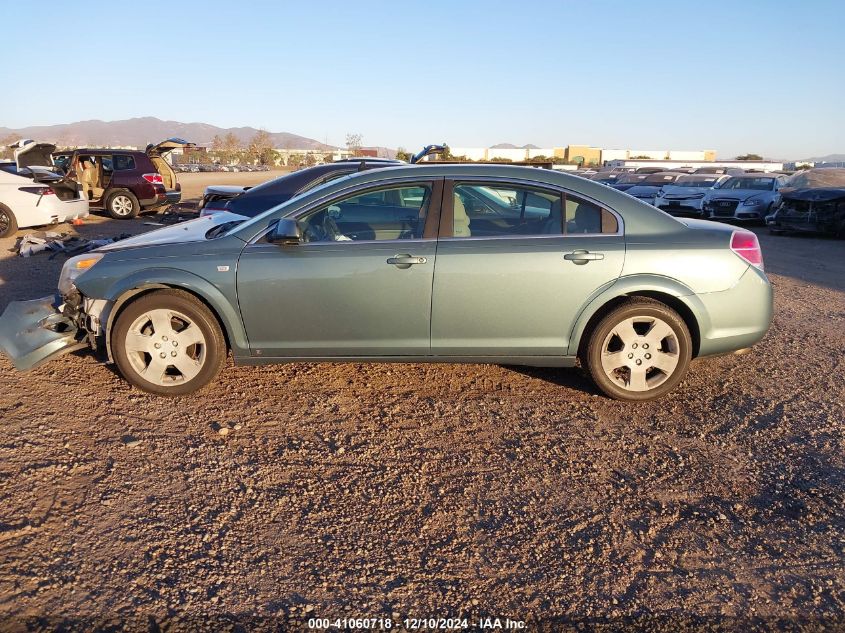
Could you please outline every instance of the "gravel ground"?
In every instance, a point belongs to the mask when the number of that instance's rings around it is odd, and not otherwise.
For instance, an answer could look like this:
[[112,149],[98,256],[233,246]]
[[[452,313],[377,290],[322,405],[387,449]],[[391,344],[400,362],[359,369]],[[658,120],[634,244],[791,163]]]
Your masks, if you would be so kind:
[[[255,368],[228,367],[212,390],[180,400],[161,399],[133,390],[108,367],[83,354],[66,356],[28,374],[17,374],[5,358],[0,367],[0,630],[106,629],[149,630],[298,630],[310,618],[390,618],[405,629],[404,618],[463,617],[475,628],[487,617],[525,621],[531,630],[582,624],[597,630],[674,630],[712,626],[714,630],[841,630],[845,623],[845,441],[845,242],[817,238],[771,237],[759,232],[776,294],[776,318],[770,334],[747,355],[696,361],[684,385],[658,403],[624,404],[601,397],[578,370],[519,369],[496,366],[305,364]],[[7,252],[12,239],[0,242],[0,310],[9,301],[51,294],[62,261],[43,254],[24,260]],[[116,222],[99,218],[78,229],[86,236],[145,231],[144,220]]]

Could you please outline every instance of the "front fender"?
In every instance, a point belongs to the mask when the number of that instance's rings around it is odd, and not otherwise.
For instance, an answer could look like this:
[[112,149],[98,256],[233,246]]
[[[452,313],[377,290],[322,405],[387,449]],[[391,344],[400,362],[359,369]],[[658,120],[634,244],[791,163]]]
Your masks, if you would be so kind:
[[[180,288],[197,295],[204,300],[219,318],[225,330],[227,338],[235,356],[249,355],[249,344],[239,313],[228,298],[214,285],[204,278],[185,270],[170,268],[150,268],[137,271],[116,281],[97,297],[105,299],[109,304],[99,319],[105,326],[105,337],[108,354],[111,360],[110,335],[114,320],[113,316],[118,314],[122,305],[135,296],[148,290],[159,288]],[[80,291],[86,295],[84,285],[80,285]]]
[[570,334],[568,355],[577,356],[580,346],[581,339],[592,317],[597,314],[602,307],[615,300],[638,293],[651,293],[668,295],[681,301],[692,313],[696,319],[700,329],[704,326],[710,327],[706,311],[700,300],[690,288],[678,280],[665,276],[645,274],[639,274],[621,277],[614,283],[589,301],[580,312]]

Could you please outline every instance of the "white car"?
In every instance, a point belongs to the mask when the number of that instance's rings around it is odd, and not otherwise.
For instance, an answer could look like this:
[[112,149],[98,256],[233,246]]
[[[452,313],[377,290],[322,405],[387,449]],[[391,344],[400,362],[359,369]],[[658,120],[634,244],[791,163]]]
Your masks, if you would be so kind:
[[731,177],[723,174],[712,174],[702,173],[700,174],[684,175],[671,184],[663,186],[654,199],[654,206],[672,215],[679,215],[702,216],[702,202],[706,193]]
[[52,153],[56,148],[51,144],[20,141],[15,144],[15,162],[0,162],[0,238],[12,235],[20,228],[49,225],[87,217],[89,212],[88,200],[80,193],[77,182],[54,172]]

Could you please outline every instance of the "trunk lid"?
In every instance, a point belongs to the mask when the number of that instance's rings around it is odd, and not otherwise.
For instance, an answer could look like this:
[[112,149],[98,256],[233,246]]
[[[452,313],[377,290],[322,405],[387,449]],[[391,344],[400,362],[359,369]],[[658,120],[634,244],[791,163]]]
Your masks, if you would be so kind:
[[175,149],[195,147],[195,143],[189,142],[183,139],[174,137],[165,140],[155,145],[147,145],[146,152],[148,156],[163,156]]
[[21,140],[11,146],[15,149],[14,154],[18,169],[30,168],[36,166],[45,167],[49,169],[53,168],[52,154],[56,149],[55,144],[45,143],[40,143],[29,140]]

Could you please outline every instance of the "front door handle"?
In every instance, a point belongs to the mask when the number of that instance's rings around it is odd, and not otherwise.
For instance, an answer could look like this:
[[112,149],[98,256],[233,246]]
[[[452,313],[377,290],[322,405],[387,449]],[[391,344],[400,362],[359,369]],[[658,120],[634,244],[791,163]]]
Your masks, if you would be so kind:
[[427,263],[427,258],[423,257],[413,256],[409,254],[399,254],[386,260],[386,263],[401,268],[407,268],[413,265]]
[[586,250],[576,250],[575,252],[564,254],[564,259],[573,262],[577,265],[583,265],[591,261],[602,260],[604,259],[604,254],[600,253],[590,252]]

